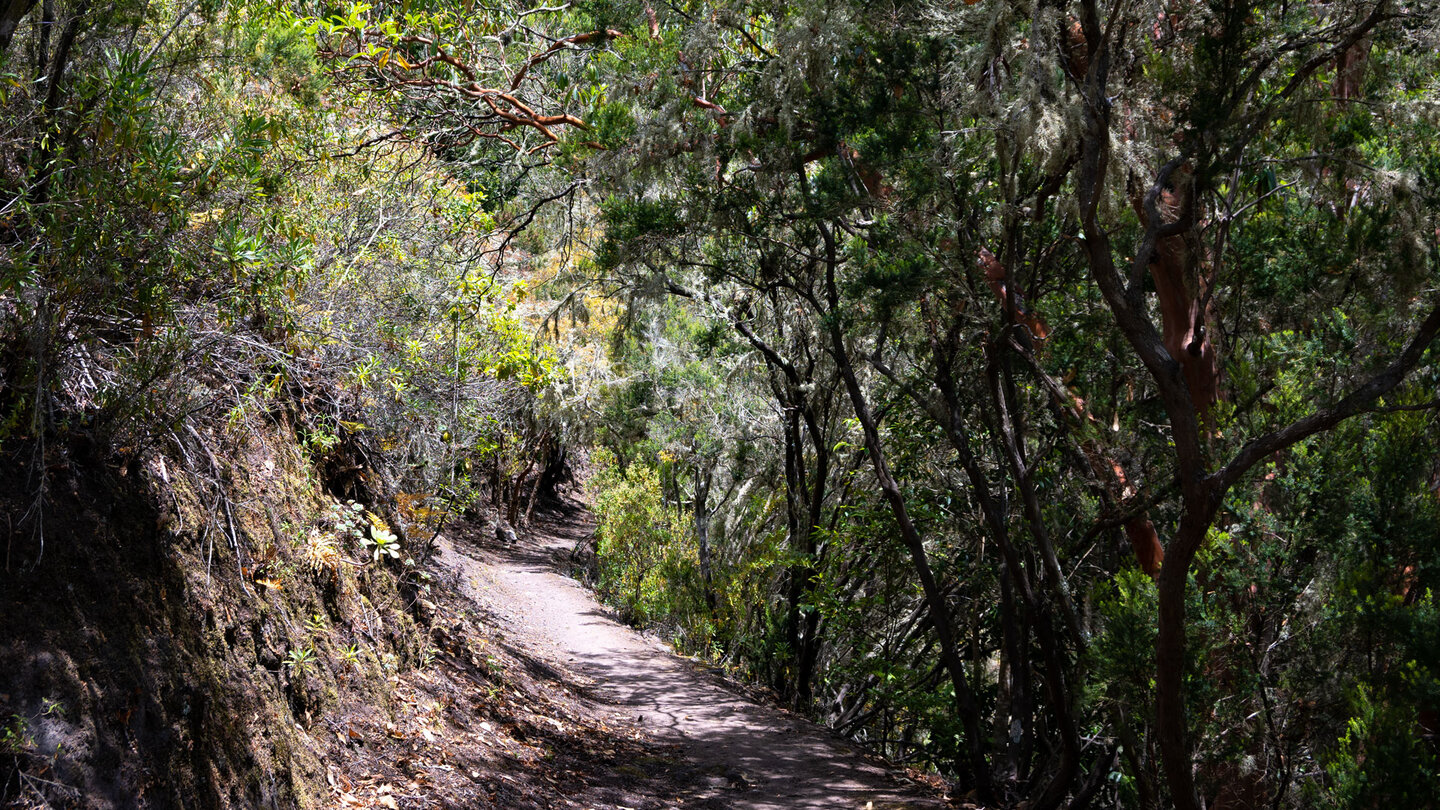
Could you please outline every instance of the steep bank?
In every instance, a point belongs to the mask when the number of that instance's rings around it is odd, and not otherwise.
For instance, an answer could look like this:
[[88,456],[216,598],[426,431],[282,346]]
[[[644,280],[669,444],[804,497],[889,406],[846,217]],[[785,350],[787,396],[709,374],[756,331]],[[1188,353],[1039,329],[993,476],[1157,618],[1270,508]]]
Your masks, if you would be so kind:
[[406,608],[412,601],[393,567],[364,561],[352,538],[338,538],[332,518],[338,504],[284,430],[226,435],[179,433],[174,447],[145,459],[88,455],[74,447],[50,448],[44,459],[45,496],[39,504],[27,446],[15,452],[0,483],[3,511],[10,516],[0,599],[0,715],[6,720],[0,794],[14,806],[135,807],[306,807],[326,805],[325,762],[331,752],[315,733],[334,716],[357,707],[394,712],[392,678],[421,660],[426,640]]
[[[412,570],[399,561],[379,562],[337,526],[333,515],[349,506],[332,493],[283,432],[234,436],[195,433],[169,460],[87,457],[72,448],[51,460],[42,558],[37,533],[16,525],[34,502],[23,464],[11,464],[0,483],[5,513],[11,516],[0,601],[0,710],[5,718],[0,793],[5,807],[150,808],[355,807],[444,808],[931,806],[934,802],[816,727],[781,711],[755,706],[710,674],[611,620],[583,588],[557,572],[554,560],[587,531],[577,510],[539,516],[539,530],[516,546],[497,546],[480,522],[456,524]],[[214,457],[212,476],[184,466]]]
[[[423,536],[402,547],[416,564],[376,555],[341,524],[357,511],[335,494],[364,497],[352,484],[324,477],[284,431],[227,436],[196,433],[173,453],[142,460],[52,452],[43,520],[30,510],[36,493],[21,463],[11,464],[0,481],[0,504],[10,520],[0,592],[0,806],[23,808],[248,808],[365,807],[532,808],[563,806],[649,806],[680,789],[664,779],[669,752],[630,729],[617,730],[591,717],[592,711],[547,664],[507,641],[484,611],[459,592],[459,573],[422,553]],[[633,772],[638,762],[657,766],[654,775]],[[393,512],[397,505],[371,504],[371,512]]]

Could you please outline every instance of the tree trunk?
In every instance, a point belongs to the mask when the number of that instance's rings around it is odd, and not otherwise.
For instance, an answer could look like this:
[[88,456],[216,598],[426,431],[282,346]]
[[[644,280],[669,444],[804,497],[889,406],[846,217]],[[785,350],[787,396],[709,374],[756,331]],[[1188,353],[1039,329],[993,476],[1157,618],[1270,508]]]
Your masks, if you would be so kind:
[[[989,770],[984,754],[983,735],[978,704],[965,678],[965,667],[959,651],[949,610],[929,563],[923,540],[910,518],[906,504],[897,484],[890,474],[879,440],[877,429],[847,356],[841,363],[843,376],[865,436],[865,443],[875,476],[895,520],[930,609],[932,623],[955,693],[957,706],[966,734],[968,761],[962,771],[971,777],[982,792],[988,792],[990,787]],[[837,342],[843,340],[836,329],[833,336]]]
[[[42,7],[42,16],[38,34],[35,55],[35,77],[38,81],[44,76],[50,56],[49,48],[50,32],[55,20],[55,0],[44,0]],[[4,45],[0,43],[0,54],[5,51]]]
[[[1060,805],[1078,773],[1079,741],[1065,677],[1064,657],[1054,630],[1049,604],[1033,587],[1027,571],[1022,565],[1006,531],[998,539],[1018,589],[1030,615],[1045,668],[1044,679],[1049,705],[1055,715],[1060,743],[1060,764],[1032,806],[1036,810],[1052,810]],[[1010,403],[1015,395],[1012,380],[992,361],[989,374],[992,398],[1006,456],[1022,498],[1023,510],[1033,538],[1053,567],[1054,588],[1063,607],[1068,608],[1062,576],[1049,539],[1028,464],[1023,454],[1022,424]],[[1078,621],[1070,609],[1068,618],[1077,644],[1081,644]]]
[[[805,497],[804,455],[800,437],[798,407],[788,393],[780,398],[785,411],[784,432],[786,475],[786,505],[787,539],[793,555],[802,553],[804,528],[802,524]],[[800,607],[806,580],[803,565],[793,563],[786,569],[786,609],[784,626],[786,665],[777,675],[776,691],[788,698],[795,698],[800,692],[796,670],[793,666],[797,659],[800,647]],[[785,384],[777,382],[777,390]]]
[[0,5],[0,54],[5,53],[8,49],[18,25],[34,6],[36,0],[0,0],[5,5]]
[[708,609],[713,616],[716,609],[716,601],[713,586],[711,558],[709,544],[709,535],[710,513],[708,509],[708,497],[713,474],[707,468],[703,473],[697,468],[696,475],[696,488],[694,502],[694,523],[697,541],[699,564],[704,598]]
[[1002,690],[1007,693],[1004,707],[997,706],[997,736],[1005,741],[1006,762],[1000,778],[1008,789],[1018,791],[1023,769],[1027,763],[1029,751],[1033,750],[1033,702],[1030,695],[1030,668],[1022,637],[1018,609],[1008,568],[1002,566],[1000,573],[1000,618],[1002,634]]
[[[46,78],[46,94],[44,108],[47,119],[53,120],[61,102],[61,89],[71,50],[78,32],[78,28],[88,9],[88,2],[82,2],[76,9],[58,41],[55,54]],[[54,163],[58,162],[55,144],[62,139],[56,138],[44,141],[37,154],[32,154],[34,161],[32,165],[37,177],[30,190],[31,205],[42,206],[48,201],[51,185],[56,173]],[[8,45],[9,35],[0,29],[1,45]],[[6,48],[0,46],[0,53]],[[63,150],[58,157],[63,158]]]
[[[1176,810],[1198,810],[1194,780],[1192,751],[1187,733],[1186,704],[1183,685],[1187,638],[1185,600],[1189,563],[1194,554],[1185,557],[1173,553],[1162,568],[1158,582],[1158,631],[1156,643],[1156,733],[1162,765]],[[1198,548],[1209,527],[1209,518],[1193,514],[1187,509],[1172,547]]]

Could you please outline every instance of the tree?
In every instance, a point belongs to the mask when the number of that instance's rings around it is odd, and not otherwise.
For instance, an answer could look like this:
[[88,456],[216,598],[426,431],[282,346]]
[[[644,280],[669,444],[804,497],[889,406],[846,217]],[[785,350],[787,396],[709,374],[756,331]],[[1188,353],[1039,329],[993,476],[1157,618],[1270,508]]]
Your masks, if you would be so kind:
[[[1259,156],[1289,144],[1268,142],[1281,117],[1298,102],[1317,103],[1312,76],[1334,63],[1354,72],[1345,55],[1364,39],[1402,37],[1407,31],[1385,2],[1357,7],[1278,9],[1271,28],[1254,23],[1248,5],[1234,4],[1210,8],[1208,18],[1167,19],[1172,49],[1194,48],[1197,78],[1189,109],[1180,111],[1154,148],[1176,155],[1150,174],[1140,169],[1147,186],[1139,205],[1141,233],[1126,275],[1118,265],[1116,246],[1098,211],[1107,190],[1114,110],[1111,66],[1125,62],[1125,24],[1103,19],[1093,3],[1082,6],[1080,42],[1072,45],[1072,56],[1083,54],[1084,76],[1073,75],[1084,104],[1077,191],[1086,262],[1122,333],[1152,377],[1170,424],[1181,509],[1159,578],[1156,705],[1158,734],[1173,801],[1181,808],[1199,807],[1192,776],[1192,743],[1188,736],[1183,679],[1186,650],[1186,600],[1192,563],[1205,544],[1226,496],[1257,463],[1370,408],[1397,388],[1421,360],[1440,329],[1440,302],[1385,301],[1403,316],[1418,310],[1403,347],[1396,352],[1379,340],[1372,356],[1389,360],[1378,373],[1356,375],[1341,388],[1343,395],[1296,420],[1251,431],[1232,430],[1224,445],[1214,446],[1213,410],[1218,398],[1219,370],[1205,320],[1210,307],[1227,308],[1244,300],[1239,279],[1224,273],[1229,236],[1272,190],[1244,188],[1241,172]],[[1353,272],[1375,271],[1419,280],[1433,273],[1429,260],[1402,248],[1398,262],[1371,264],[1364,253],[1353,258]],[[1144,301],[1143,279],[1147,271],[1154,282],[1163,329],[1157,329]],[[1407,205],[1405,198],[1385,200],[1383,183],[1358,205]],[[1290,181],[1317,196],[1324,194],[1322,176]],[[1339,103],[1336,111],[1349,115],[1349,104]],[[1256,302],[1238,304],[1253,314]],[[1401,230],[1391,238],[1411,238]]]
[[[705,594],[727,660],[744,659],[782,692],[899,752],[946,767],[995,800],[1081,806],[1112,789],[1144,806],[1231,802],[1238,791],[1295,798],[1298,769],[1240,777],[1236,755],[1281,762],[1340,743],[1282,711],[1306,654],[1243,660],[1225,647],[1277,639],[1312,612],[1276,572],[1310,572],[1315,589],[1336,589],[1368,570],[1337,538],[1319,550],[1301,535],[1321,526],[1277,480],[1322,489],[1312,453],[1343,467],[1327,435],[1338,430],[1364,441],[1432,408],[1430,346],[1440,325],[1434,294],[1437,160],[1428,118],[1437,66],[1428,5],[1386,2],[1013,2],[795,8],[725,2],[493,10],[469,20],[441,8],[397,16],[357,9],[315,26],[346,85],[382,98],[404,123],[375,137],[420,143],[440,154],[516,233],[542,221],[574,265],[560,275],[625,299],[612,340],[617,379],[596,431],[625,464],[655,469],[663,501],[691,511]],[[1411,502],[1420,483],[1393,460],[1367,477],[1399,482],[1365,508]],[[1356,718],[1390,729],[1404,717],[1355,697]],[[1371,694],[1378,675],[1346,671],[1354,695]],[[515,255],[509,235],[479,248],[488,257]],[[1154,676],[1154,709],[1126,703]],[[737,389],[746,407],[695,405]],[[1312,507],[1335,521],[1353,519],[1334,499]],[[1408,562],[1405,594],[1432,580]],[[1252,709],[1206,712],[1209,694]],[[564,289],[549,324],[584,296]],[[1382,671],[1407,654],[1396,635]],[[1363,599],[1339,623],[1363,625]],[[706,371],[724,345],[725,375]],[[1261,577],[1244,560],[1274,562]]]
[[[982,786],[993,769],[979,716],[992,709],[969,701],[941,583],[928,573],[932,545],[911,515],[917,494],[890,470],[906,443],[884,434],[907,400],[937,428],[1000,555],[1003,652],[1017,709],[1033,676],[1044,710],[1018,714],[1023,729],[1048,728],[1060,755],[1039,767],[1017,746],[1000,772],[1031,774],[1032,786],[1002,788],[1031,794],[1044,806],[1093,794],[1076,755],[1076,683],[1087,679],[1087,639],[1108,629],[1082,618],[1071,595],[1078,573],[1086,600],[1108,571],[1079,569],[1093,541],[1123,528],[1139,566],[1157,578],[1155,727],[1173,802],[1196,806],[1195,745],[1185,693],[1198,665],[1188,640],[1197,560],[1214,545],[1216,520],[1255,500],[1251,470],[1351,417],[1378,409],[1431,407],[1403,382],[1423,366],[1440,320],[1432,294],[1435,231],[1430,154],[1395,149],[1435,71],[1419,9],[1378,4],[1211,4],[1204,6],[995,3],[925,13],[905,3],[867,14],[840,5],[789,14],[738,6],[680,13],[626,42],[625,56],[649,74],[626,118],[632,146],[598,161],[631,174],[608,206],[611,257],[729,323],[775,369],[789,362],[756,329],[814,333],[842,383],[878,488],[914,561],[971,746],[964,772]],[[1285,362],[1274,341],[1340,338],[1350,346],[1344,368],[1321,372],[1312,353]],[[1213,761],[1200,769],[1212,797],[1221,779]],[[1060,497],[1079,507],[1067,516],[1045,502]],[[1376,66],[1387,72],[1386,87],[1365,79]],[[1104,706],[1079,705],[1091,723]]]

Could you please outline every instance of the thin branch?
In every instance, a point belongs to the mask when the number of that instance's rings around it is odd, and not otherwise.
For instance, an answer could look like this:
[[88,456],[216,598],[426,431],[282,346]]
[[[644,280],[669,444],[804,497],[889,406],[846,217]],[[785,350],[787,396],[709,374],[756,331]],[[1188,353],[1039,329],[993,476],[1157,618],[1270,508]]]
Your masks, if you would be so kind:
[[[1332,406],[1302,418],[1284,427],[1252,440],[1242,447],[1232,460],[1212,476],[1217,498],[1232,486],[1256,463],[1352,416],[1371,411],[1370,404],[1399,385],[1421,359],[1440,331],[1440,303],[1436,303],[1399,356],[1384,370],[1354,390]],[[1429,406],[1389,406],[1394,410],[1423,410]]]

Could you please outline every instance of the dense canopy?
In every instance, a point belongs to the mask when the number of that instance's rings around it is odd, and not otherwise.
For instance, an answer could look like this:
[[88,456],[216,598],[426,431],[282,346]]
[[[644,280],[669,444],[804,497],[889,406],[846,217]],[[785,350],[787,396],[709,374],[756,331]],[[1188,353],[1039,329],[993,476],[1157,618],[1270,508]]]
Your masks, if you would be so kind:
[[[373,4],[12,0],[0,21],[0,443],[43,472],[46,443],[91,441],[139,455],[187,446],[193,423],[245,425],[283,394],[303,402],[296,427],[314,457],[339,466],[361,456],[386,476],[357,486],[432,496],[456,512],[487,498],[517,524],[568,466],[585,475],[596,515],[600,589],[623,612],[891,758],[942,774],[978,804],[1009,807],[1435,807],[1440,774],[1440,422],[1440,8],[1426,0],[983,0],[782,2],[593,0],[548,4],[406,0]],[[43,565],[43,531],[18,552]]]

